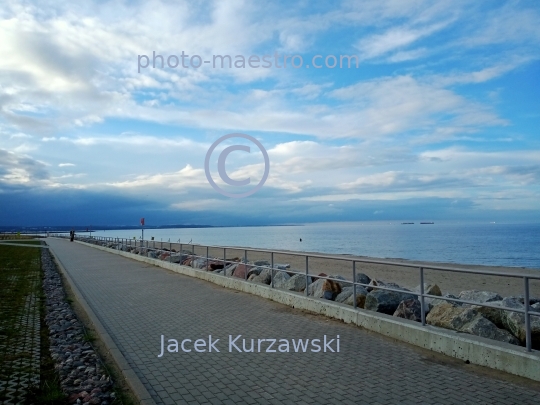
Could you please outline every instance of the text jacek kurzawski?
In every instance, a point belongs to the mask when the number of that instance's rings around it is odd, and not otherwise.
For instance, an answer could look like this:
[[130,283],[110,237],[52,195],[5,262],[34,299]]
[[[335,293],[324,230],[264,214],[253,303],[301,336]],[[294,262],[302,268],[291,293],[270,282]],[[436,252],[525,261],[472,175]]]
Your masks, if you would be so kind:
[[207,339],[167,339],[162,334],[160,338],[161,342],[160,353],[157,357],[162,357],[166,352],[170,353],[189,352],[209,353],[225,351],[235,353],[274,353],[305,352],[321,353],[332,352],[340,352],[339,334],[334,338],[330,338],[325,335],[321,338],[309,339],[243,338],[242,335],[229,335],[228,340],[214,339],[210,334]]

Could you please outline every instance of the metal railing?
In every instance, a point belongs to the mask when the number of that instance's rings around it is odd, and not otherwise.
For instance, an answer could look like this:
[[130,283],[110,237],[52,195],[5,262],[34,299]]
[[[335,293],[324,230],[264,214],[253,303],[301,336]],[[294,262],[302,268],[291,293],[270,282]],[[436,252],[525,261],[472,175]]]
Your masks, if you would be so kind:
[[[525,321],[526,341],[525,347],[528,352],[532,352],[531,325],[531,316],[540,316],[540,312],[533,311],[530,307],[530,299],[529,280],[540,280],[540,275],[522,274],[511,272],[498,272],[466,269],[443,266],[420,264],[409,262],[404,263],[385,260],[379,260],[356,258],[335,255],[311,254],[300,252],[236,247],[232,246],[217,246],[175,242],[161,242],[138,239],[92,236],[94,237],[85,237],[75,236],[77,240],[91,242],[102,242],[110,244],[121,244],[133,248],[154,251],[169,252],[168,259],[172,260],[172,252],[184,254],[191,259],[191,266],[194,267],[195,259],[204,259],[207,269],[209,261],[218,261],[223,263],[223,276],[227,277],[225,267],[229,264],[239,262],[226,259],[227,249],[244,252],[243,260],[246,265],[244,272],[244,280],[248,281],[248,252],[270,253],[270,267],[262,265],[252,266],[271,270],[271,279],[270,288],[274,288],[275,271],[305,275],[306,285],[304,294],[308,297],[309,278],[324,279],[352,285],[353,308],[357,309],[357,286],[410,294],[418,296],[421,308],[421,325],[426,327],[426,298],[442,300],[459,303],[485,307],[524,314]],[[424,287],[424,269],[439,271],[514,278],[522,279],[524,291],[524,309],[504,307],[492,305],[488,302],[478,302],[426,294]],[[420,292],[397,288],[361,283],[356,281],[356,263],[367,263],[419,269]],[[309,274],[309,258],[329,259],[350,262],[353,276],[352,281],[324,276]],[[274,258],[276,254],[305,257],[305,268],[303,272],[275,267]],[[223,249],[223,258],[209,257],[209,249]],[[195,246],[206,249],[206,256],[195,255]],[[70,237],[62,234],[49,235],[64,238]],[[172,245],[180,245],[179,251],[173,250]],[[184,251],[182,246],[190,246],[191,250]],[[156,243],[160,244],[160,248],[156,248]],[[164,243],[169,246],[163,248]],[[152,247],[149,246],[151,241]]]

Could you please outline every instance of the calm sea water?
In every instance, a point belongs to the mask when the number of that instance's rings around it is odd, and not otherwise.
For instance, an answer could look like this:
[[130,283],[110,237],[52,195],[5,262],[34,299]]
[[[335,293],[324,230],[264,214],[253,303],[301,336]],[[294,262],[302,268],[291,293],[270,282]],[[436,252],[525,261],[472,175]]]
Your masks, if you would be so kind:
[[[194,243],[210,245],[243,246],[247,247],[360,255],[381,258],[400,258],[412,260],[534,268],[540,268],[540,224],[446,223],[442,222],[431,225],[403,225],[399,223],[365,222],[361,223],[337,223],[309,224],[301,226],[239,227],[225,228],[181,229],[145,229],[145,240],[153,236],[157,240],[188,243],[191,239]],[[97,236],[132,238],[140,238],[141,232],[137,230],[110,230],[93,233]]]

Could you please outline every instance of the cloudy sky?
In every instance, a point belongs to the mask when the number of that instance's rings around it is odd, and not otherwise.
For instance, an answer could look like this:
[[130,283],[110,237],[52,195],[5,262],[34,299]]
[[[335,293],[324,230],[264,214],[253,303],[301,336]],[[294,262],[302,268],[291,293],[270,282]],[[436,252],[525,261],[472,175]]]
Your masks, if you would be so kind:
[[[144,216],[149,224],[265,224],[361,220],[423,220],[540,221],[540,6],[537,1],[390,0],[317,2],[207,1],[13,1],[0,8],[0,225],[136,224]],[[231,133],[245,133],[258,139],[269,153],[270,175],[261,190],[246,199],[228,198],[215,191],[207,181],[203,165],[208,148],[221,136]],[[251,143],[251,153],[235,150],[226,160],[226,171],[233,180],[251,179],[245,188],[228,186],[218,177],[218,155],[228,145],[249,143],[230,140],[220,144],[210,159],[211,176],[228,192],[247,191],[259,182],[264,170],[263,154]],[[245,67],[197,66],[197,54],[201,61],[212,61],[214,55],[231,55],[233,62],[246,59]],[[248,58],[268,56],[272,67],[249,67]],[[356,55],[357,64],[339,66],[340,55]],[[187,65],[174,67],[175,58],[184,52]],[[321,55],[318,69],[312,64],[314,55]],[[291,57],[283,67],[284,55]]]

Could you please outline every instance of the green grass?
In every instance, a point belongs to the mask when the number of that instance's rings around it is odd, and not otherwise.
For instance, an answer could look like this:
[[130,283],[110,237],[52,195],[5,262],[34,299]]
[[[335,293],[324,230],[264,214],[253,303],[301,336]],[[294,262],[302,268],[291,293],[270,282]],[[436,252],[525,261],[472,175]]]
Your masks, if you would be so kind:
[[[37,403],[50,405],[65,404],[65,397],[60,388],[57,375],[49,353],[49,343],[48,330],[43,320],[45,313],[45,302],[42,287],[41,249],[12,246],[8,244],[0,244],[0,379],[9,379],[14,372],[21,371],[18,359],[31,358],[31,353],[25,351],[19,353],[16,349],[27,333],[33,333],[20,324],[20,319],[28,309],[25,305],[28,297],[32,296],[38,298],[38,303],[34,310],[40,321],[39,334],[40,338],[40,363],[36,370],[25,370],[40,374],[40,385],[29,388],[25,403]],[[23,241],[27,243],[40,245],[40,241]],[[5,397],[6,392],[0,392],[0,403]]]

